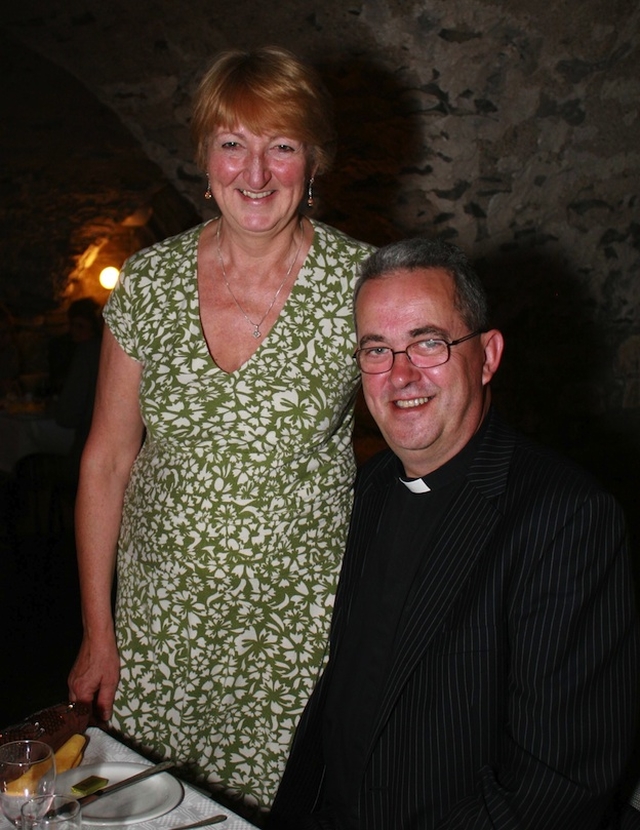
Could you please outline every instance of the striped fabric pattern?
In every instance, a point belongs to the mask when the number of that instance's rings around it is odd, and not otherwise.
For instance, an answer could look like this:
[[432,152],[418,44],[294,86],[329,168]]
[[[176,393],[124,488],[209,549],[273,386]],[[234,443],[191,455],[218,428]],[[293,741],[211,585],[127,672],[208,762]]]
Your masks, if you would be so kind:
[[[623,516],[616,502],[585,473],[513,432],[494,413],[462,491],[441,523],[418,576],[419,584],[384,690],[381,706],[372,728],[369,754],[354,801],[355,824],[304,823],[321,799],[322,768],[321,735],[323,688],[330,680],[331,662],[304,714],[273,812],[273,828],[335,827],[363,830],[594,830],[602,826],[632,746],[639,682],[639,642]],[[334,612],[331,649],[338,650],[360,573],[394,469],[392,454],[386,453],[368,463],[358,481],[350,535]]]

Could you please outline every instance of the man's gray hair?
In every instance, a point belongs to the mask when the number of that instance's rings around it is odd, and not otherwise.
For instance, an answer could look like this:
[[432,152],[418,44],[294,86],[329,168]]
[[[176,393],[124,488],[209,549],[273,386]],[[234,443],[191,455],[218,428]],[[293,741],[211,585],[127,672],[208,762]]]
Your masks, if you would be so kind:
[[455,292],[455,307],[470,331],[486,330],[488,323],[488,304],[486,292],[477,274],[463,251],[456,246],[441,239],[429,239],[418,237],[389,244],[377,250],[362,263],[359,277],[354,288],[354,310],[359,291],[366,282],[385,277],[397,271],[410,271],[440,268],[450,274],[454,282]]

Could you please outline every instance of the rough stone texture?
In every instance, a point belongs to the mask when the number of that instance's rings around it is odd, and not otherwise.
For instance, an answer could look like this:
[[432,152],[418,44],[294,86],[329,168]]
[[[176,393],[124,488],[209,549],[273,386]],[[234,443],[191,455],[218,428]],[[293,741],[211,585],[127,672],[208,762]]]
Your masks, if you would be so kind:
[[[131,246],[181,227],[196,212],[207,218],[202,176],[193,162],[188,130],[190,96],[205,65],[221,48],[278,42],[318,65],[334,93],[341,140],[337,169],[318,183],[318,215],[358,237],[381,243],[414,233],[440,234],[459,243],[473,255],[492,292],[497,320],[506,333],[509,347],[496,389],[501,403],[521,426],[575,454],[621,488],[630,487],[640,452],[640,62],[638,46],[640,8],[635,0],[540,1],[536,0],[323,0],[288,0],[274,4],[237,0],[232,5],[200,0],[23,0],[0,13],[15,62],[20,52],[23,62],[2,95],[21,120],[20,145],[16,147],[14,119],[3,118],[2,214],[13,253],[5,255],[0,297],[16,301],[16,268],[29,274],[30,291],[46,302],[45,270],[54,272],[55,283],[81,273],[83,260],[124,230],[127,217],[139,231]],[[163,193],[165,221],[154,224],[156,194]],[[32,93],[42,84],[42,94],[28,102],[19,98],[24,81]]]
[[[2,288],[4,301],[17,312],[46,309],[53,299],[64,296],[71,299],[92,260],[118,249],[126,255],[155,240],[153,235],[139,231],[148,223],[143,208],[160,201],[169,184],[156,164],[152,163],[115,114],[65,71],[9,40],[2,40],[0,67],[3,79],[2,100],[6,117],[0,142],[3,156],[0,213],[2,224]],[[195,210],[183,200],[192,222],[198,217]],[[153,221],[158,222],[162,214],[156,211]],[[91,293],[100,291],[96,282]]]

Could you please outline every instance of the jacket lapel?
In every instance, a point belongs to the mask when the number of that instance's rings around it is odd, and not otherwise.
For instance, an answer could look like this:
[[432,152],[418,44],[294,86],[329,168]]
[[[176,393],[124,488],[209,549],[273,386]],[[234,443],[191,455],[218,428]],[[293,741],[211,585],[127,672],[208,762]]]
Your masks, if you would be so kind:
[[350,614],[353,600],[357,592],[362,572],[372,539],[378,531],[378,525],[384,506],[389,494],[392,478],[388,471],[396,465],[395,457],[390,451],[380,456],[379,463],[370,469],[366,480],[361,487],[361,496],[355,504],[349,534],[349,546],[344,561],[336,596],[335,607],[332,623],[332,650],[337,649]]
[[405,616],[403,628],[397,633],[399,646],[390,669],[375,727],[372,734],[371,749],[393,709],[396,701],[417,663],[421,659],[446,620],[448,611],[453,605],[458,594],[467,586],[479,558],[490,543],[493,530],[501,515],[493,498],[505,490],[513,445],[511,435],[501,434],[504,427],[494,414],[462,489],[449,507],[432,541],[430,551],[424,551],[423,562],[417,573],[410,603]]

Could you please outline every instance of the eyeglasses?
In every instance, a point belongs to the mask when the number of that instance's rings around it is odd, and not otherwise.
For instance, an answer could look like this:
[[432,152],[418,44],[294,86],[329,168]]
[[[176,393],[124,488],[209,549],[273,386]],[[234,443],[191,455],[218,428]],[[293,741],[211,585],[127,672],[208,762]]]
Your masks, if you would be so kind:
[[390,371],[394,363],[396,355],[405,354],[410,362],[417,368],[431,368],[446,363],[450,357],[452,347],[471,339],[483,333],[483,330],[477,330],[465,336],[452,341],[430,338],[410,343],[405,350],[394,351],[386,346],[375,346],[358,349],[353,355],[361,372],[368,374],[381,374]]

